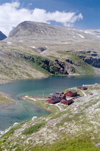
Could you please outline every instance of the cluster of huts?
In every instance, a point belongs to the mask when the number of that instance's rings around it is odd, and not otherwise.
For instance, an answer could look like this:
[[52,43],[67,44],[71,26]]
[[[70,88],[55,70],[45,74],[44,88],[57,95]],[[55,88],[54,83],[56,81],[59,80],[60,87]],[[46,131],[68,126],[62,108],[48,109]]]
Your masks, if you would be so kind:
[[[59,102],[63,104],[68,105],[72,104],[74,101],[73,99],[75,99],[75,98],[77,95],[77,91],[75,90],[70,91],[72,90],[69,91],[65,93],[63,92],[57,92],[54,94],[50,94],[50,95],[46,101],[46,102],[50,104],[54,104],[59,103]],[[84,90],[88,89],[85,87],[77,87],[77,89]],[[66,99],[67,95],[68,97],[72,97],[72,98]]]

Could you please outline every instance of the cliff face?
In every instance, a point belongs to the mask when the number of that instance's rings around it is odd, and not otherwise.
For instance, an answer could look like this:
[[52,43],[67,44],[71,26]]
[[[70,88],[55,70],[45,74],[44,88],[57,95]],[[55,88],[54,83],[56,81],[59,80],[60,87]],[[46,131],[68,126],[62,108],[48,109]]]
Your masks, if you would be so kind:
[[84,53],[85,55],[78,55],[78,57],[88,64],[92,65],[93,67],[100,68],[100,55],[98,55],[98,53],[94,51],[93,52],[91,51],[87,51],[87,54],[85,54],[85,51]]

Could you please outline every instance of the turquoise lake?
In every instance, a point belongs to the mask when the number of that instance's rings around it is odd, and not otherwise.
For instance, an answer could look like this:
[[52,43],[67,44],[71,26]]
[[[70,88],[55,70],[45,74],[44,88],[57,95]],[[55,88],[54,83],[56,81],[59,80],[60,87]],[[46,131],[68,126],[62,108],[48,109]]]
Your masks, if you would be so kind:
[[54,77],[51,77],[43,79],[38,79],[22,80],[14,81],[11,83],[3,85],[0,85],[0,92],[3,92],[11,96],[11,98],[15,99],[16,100],[15,102],[8,105],[9,104],[0,107],[0,130],[4,130],[15,123],[16,122],[21,122],[25,120],[30,119],[34,116],[38,116],[37,117],[45,115],[50,114],[49,112],[30,103],[20,99],[18,98],[22,95],[35,95],[42,96],[50,94],[48,93],[53,93],[56,91],[62,91],[66,89],[71,87],[80,86],[84,84],[89,84],[100,83],[100,76],[86,76],[68,77],[58,77],[52,76]]

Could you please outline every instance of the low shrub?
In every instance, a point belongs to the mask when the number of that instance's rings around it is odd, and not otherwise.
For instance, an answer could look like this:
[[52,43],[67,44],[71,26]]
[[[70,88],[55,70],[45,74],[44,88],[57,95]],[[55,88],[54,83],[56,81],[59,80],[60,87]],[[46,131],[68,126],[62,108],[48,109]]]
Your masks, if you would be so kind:
[[45,125],[44,121],[43,123],[38,123],[34,125],[30,126],[30,127],[25,129],[22,134],[26,135],[31,134],[38,131],[39,129]]

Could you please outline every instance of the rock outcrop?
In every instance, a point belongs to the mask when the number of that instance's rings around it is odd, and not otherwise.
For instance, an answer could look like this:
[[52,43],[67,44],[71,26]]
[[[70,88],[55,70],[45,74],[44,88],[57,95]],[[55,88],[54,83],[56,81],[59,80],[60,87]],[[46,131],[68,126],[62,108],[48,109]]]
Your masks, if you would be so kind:
[[87,58],[84,58],[84,61],[89,64],[95,67],[100,68],[100,58],[96,58],[91,57]]
[[100,68],[100,58],[97,53],[93,53],[89,56],[83,55],[79,55],[77,56],[85,62],[93,66],[93,67]]

